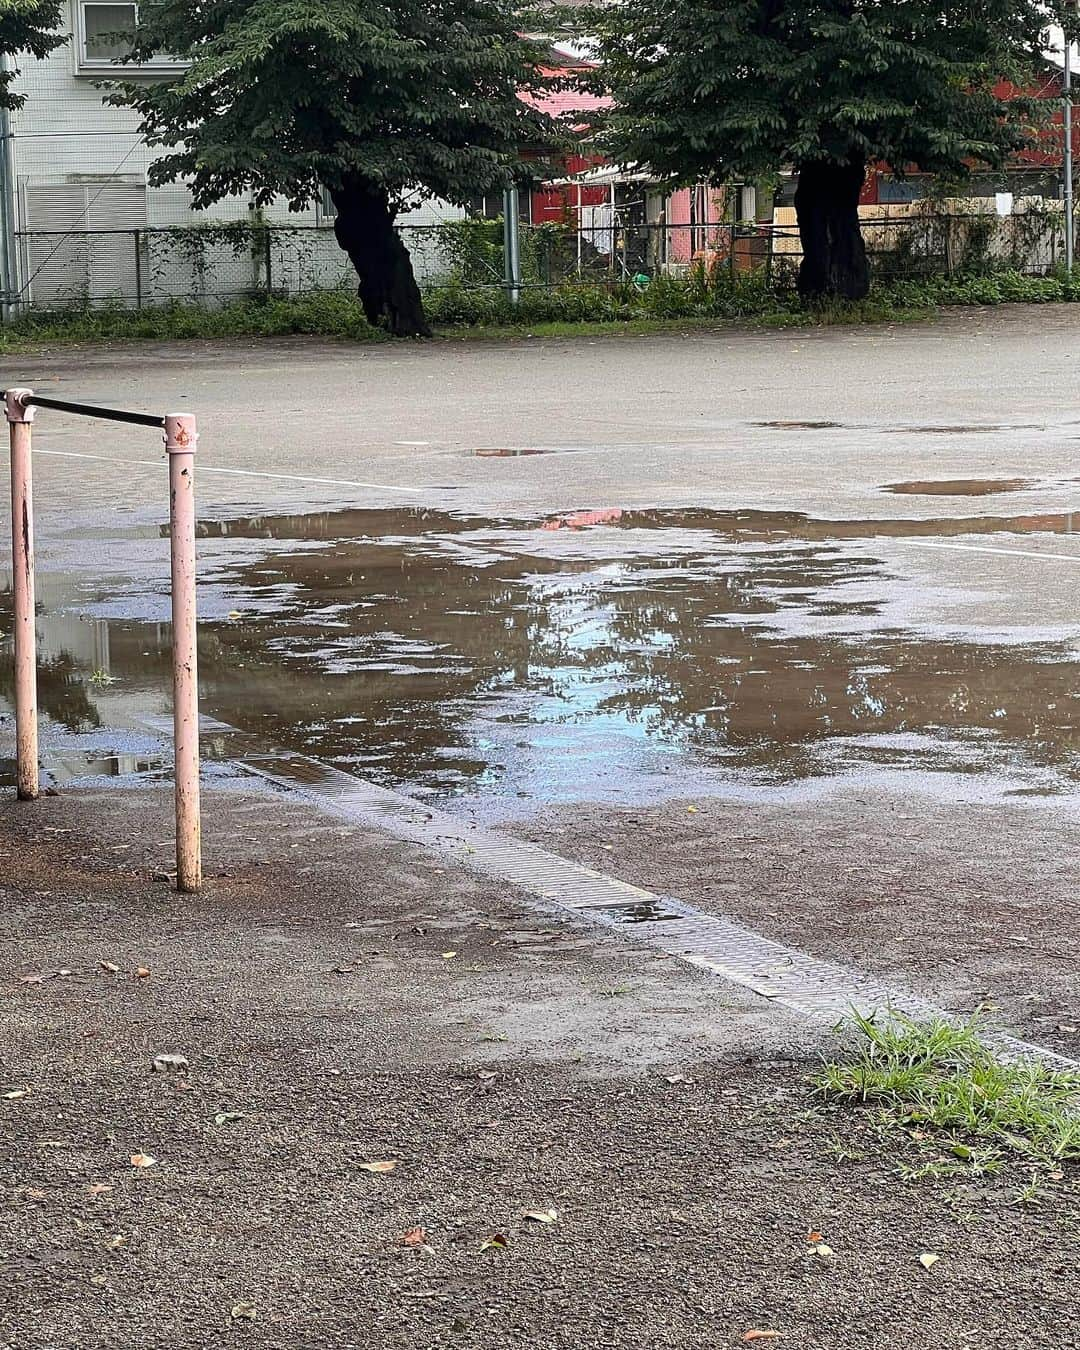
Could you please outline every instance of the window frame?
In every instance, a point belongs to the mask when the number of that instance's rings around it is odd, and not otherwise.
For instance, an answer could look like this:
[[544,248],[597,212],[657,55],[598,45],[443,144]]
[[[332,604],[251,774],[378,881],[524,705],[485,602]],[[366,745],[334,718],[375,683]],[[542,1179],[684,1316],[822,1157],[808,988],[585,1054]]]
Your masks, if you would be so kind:
[[134,11],[137,26],[139,9],[138,0],[72,0],[74,11],[74,55],[77,74],[97,76],[106,71],[122,71],[125,76],[137,76],[142,73],[173,73],[185,70],[190,63],[186,61],[163,56],[155,56],[148,61],[135,64],[125,64],[113,58],[96,58],[88,55],[85,16],[87,8],[93,5],[115,7],[119,5],[130,6]]

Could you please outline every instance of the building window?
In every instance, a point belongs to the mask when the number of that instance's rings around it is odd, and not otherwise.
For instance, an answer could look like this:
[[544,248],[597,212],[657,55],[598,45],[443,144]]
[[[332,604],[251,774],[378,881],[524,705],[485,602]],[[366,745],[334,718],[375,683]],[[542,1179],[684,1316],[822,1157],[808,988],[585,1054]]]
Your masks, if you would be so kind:
[[[78,69],[83,72],[97,72],[111,68],[130,53],[134,40],[138,18],[138,7],[136,3],[117,3],[112,0],[78,0],[78,38],[77,53]],[[130,73],[146,70],[157,72],[183,69],[186,63],[170,56],[155,56],[150,60],[130,69]]]

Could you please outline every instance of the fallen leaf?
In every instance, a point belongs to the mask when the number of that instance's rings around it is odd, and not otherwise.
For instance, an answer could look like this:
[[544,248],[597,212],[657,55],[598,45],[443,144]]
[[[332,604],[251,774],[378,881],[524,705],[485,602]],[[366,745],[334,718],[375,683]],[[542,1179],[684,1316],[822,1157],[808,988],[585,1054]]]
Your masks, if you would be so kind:
[[681,1083],[685,1083],[690,1081],[684,1074],[676,1073],[677,1074],[667,1075],[663,1078],[668,1084],[675,1085]]
[[832,1257],[835,1253],[831,1247],[824,1243],[818,1243],[814,1249],[816,1255],[823,1257]]
[[695,814],[699,812],[699,808],[695,806],[689,806],[687,809],[688,813]]
[[503,1233],[496,1233],[484,1240],[479,1250],[482,1252],[491,1249],[504,1250],[508,1245],[508,1239]]
[[752,1329],[743,1334],[742,1338],[743,1342],[753,1342],[761,1340],[772,1340],[781,1338],[783,1333],[775,1330],[767,1329]]
[[99,1183],[92,1183],[88,1189],[91,1195],[96,1196],[112,1192],[114,1188],[111,1184]]
[[245,1319],[254,1321],[256,1317],[256,1311],[253,1304],[246,1302],[239,1302],[231,1307],[230,1316],[235,1320]]
[[922,1252],[918,1258],[919,1262],[924,1268],[928,1270],[941,1259],[939,1254],[930,1252]]
[[1059,1181],[1064,1179],[1064,1172],[1056,1169],[1048,1174],[1049,1179],[1055,1181]]
[[104,1287],[107,1283],[107,1276],[103,1274],[98,1274],[90,1277],[90,1284],[97,1287]]
[[110,973],[119,973],[120,967],[113,962],[101,960],[99,963],[101,969]]
[[1072,1024],[1058,1024],[1056,1028],[1057,1031],[1063,1033],[1076,1033],[1080,1028]]
[[558,1212],[554,1209],[530,1211],[525,1212],[523,1217],[527,1220],[543,1224],[553,1224],[558,1222]]
[[137,1168],[148,1168],[156,1165],[157,1160],[151,1156],[141,1152],[137,1152],[130,1157],[131,1165]]
[[421,1226],[415,1226],[405,1231],[403,1238],[403,1244],[409,1246],[422,1246],[426,1244],[427,1240],[426,1230]]
[[823,1234],[816,1230],[812,1230],[807,1235],[806,1239],[809,1244],[817,1244],[823,1242]]
[[106,1241],[105,1245],[108,1250],[115,1251],[120,1249],[128,1240],[126,1236],[122,1235],[113,1235]]
[[46,1199],[47,1192],[38,1188],[28,1187],[22,1192],[27,1198],[37,1200]]
[[459,954],[455,951],[447,951],[440,954],[444,960],[452,959]]
[[45,976],[42,974],[28,974],[19,977],[17,982],[27,985],[38,985],[43,984]]
[[4,1094],[4,1100],[9,1101],[15,1101],[24,1099],[30,1095],[29,1089],[17,1089]]
[[144,966],[138,966],[133,976],[138,979],[144,979],[149,977],[151,973],[150,969]]
[[376,1161],[359,1163],[359,1167],[363,1170],[374,1173],[388,1173],[394,1170],[397,1164],[395,1160],[388,1160],[384,1161]]
[[245,1119],[243,1113],[232,1111],[218,1113],[214,1118],[214,1123],[219,1126],[236,1122]]

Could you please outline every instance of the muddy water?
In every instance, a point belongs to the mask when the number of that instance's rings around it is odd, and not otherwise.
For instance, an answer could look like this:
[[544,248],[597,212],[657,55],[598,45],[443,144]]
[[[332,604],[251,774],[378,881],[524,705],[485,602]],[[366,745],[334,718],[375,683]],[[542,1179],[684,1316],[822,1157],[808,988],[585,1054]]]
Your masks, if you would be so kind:
[[[230,610],[207,603],[200,652],[204,711],[268,743],[284,744],[385,783],[437,797],[476,793],[568,800],[787,784],[833,775],[911,769],[1009,777],[1013,792],[1070,792],[1080,773],[1080,734],[1073,644],[1059,641],[1020,643],[915,632],[894,616],[902,586],[888,560],[889,540],[930,535],[1070,533],[1071,514],[961,518],[945,521],[824,521],[792,513],[589,510],[526,522],[426,511],[342,511],[204,522],[200,527],[207,593],[227,597]],[[79,618],[61,600],[42,614],[41,705],[72,731],[109,721],[111,706],[159,703],[168,681],[169,627],[128,617]],[[0,592],[0,629],[5,629],[10,597]],[[0,666],[0,696],[10,678],[10,663]]]
[[1037,486],[1037,480],[1023,478],[1006,479],[963,479],[941,480],[915,480],[884,485],[883,490],[894,494],[924,496],[960,496],[981,497],[1028,490]]

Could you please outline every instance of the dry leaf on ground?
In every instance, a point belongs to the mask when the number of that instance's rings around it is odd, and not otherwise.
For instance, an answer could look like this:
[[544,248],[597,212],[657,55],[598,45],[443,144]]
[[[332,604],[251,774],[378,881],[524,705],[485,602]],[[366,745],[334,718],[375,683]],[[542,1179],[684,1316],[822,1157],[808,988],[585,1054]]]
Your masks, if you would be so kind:
[[919,1262],[924,1268],[928,1270],[941,1259],[939,1254],[931,1252],[922,1252],[918,1258]]
[[99,962],[100,968],[104,971],[111,973],[118,973],[120,970],[120,966],[110,961],[103,960]]
[[781,1338],[783,1333],[770,1329],[751,1329],[744,1334],[742,1338],[743,1342],[755,1342],[761,1340],[773,1340]]
[[403,1238],[403,1244],[409,1246],[422,1246],[426,1244],[427,1240],[426,1230],[421,1226],[415,1226],[405,1231]]
[[543,1224],[553,1224],[558,1222],[558,1212],[554,1209],[527,1211],[522,1216],[527,1220]]
[[111,1184],[101,1183],[92,1183],[88,1189],[91,1195],[96,1196],[112,1192],[114,1188]]
[[141,1152],[137,1152],[130,1157],[131,1165],[137,1168],[148,1168],[156,1165],[157,1161],[154,1157]]
[[134,977],[138,979],[144,979],[149,977],[151,973],[150,968],[143,966],[139,966],[134,973]]
[[385,1160],[359,1163],[359,1167],[363,1170],[374,1173],[388,1173],[394,1170],[397,1164],[395,1160]]
[[4,1094],[4,1100],[9,1101],[16,1101],[24,1099],[30,1095],[29,1089],[16,1089]]
[[495,1233],[489,1237],[481,1244],[480,1251],[482,1252],[491,1249],[504,1250],[508,1245],[508,1239],[503,1233]]
[[823,1234],[819,1231],[815,1229],[810,1231],[805,1238],[807,1242],[815,1245],[824,1241]]
[[232,1306],[230,1313],[231,1317],[235,1320],[244,1319],[251,1320],[255,1320],[256,1316],[255,1306],[247,1302],[238,1302]]
[[818,1243],[814,1248],[815,1254],[822,1257],[832,1257],[835,1253],[831,1247],[824,1243]]

